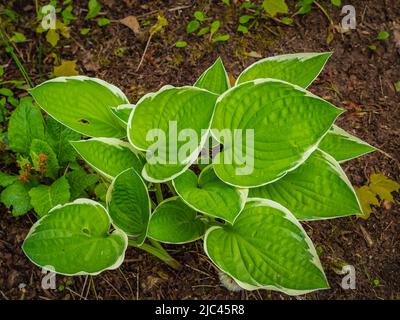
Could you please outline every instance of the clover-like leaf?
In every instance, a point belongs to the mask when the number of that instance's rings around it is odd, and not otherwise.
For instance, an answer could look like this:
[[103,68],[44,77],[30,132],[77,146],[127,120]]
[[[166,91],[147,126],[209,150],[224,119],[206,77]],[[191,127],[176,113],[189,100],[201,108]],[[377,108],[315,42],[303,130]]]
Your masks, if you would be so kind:
[[157,92],[146,95],[137,103],[130,116],[128,127],[128,137],[133,146],[140,150],[146,151],[147,162],[142,173],[143,177],[148,181],[157,183],[172,180],[186,170],[196,159],[208,135],[217,96],[209,91],[194,87],[179,87],[165,86]]
[[74,141],[70,142],[82,158],[92,167],[107,178],[112,179],[118,175],[118,174],[127,169],[132,168],[139,172],[143,169],[143,161],[129,143],[113,138],[93,138],[88,140]]
[[48,211],[57,205],[67,203],[70,199],[70,188],[67,179],[63,175],[50,186],[44,185],[40,185],[31,189],[29,192],[29,195],[31,199],[31,203],[36,213],[41,217],[48,213]]
[[226,183],[240,187],[256,187],[275,181],[304,162],[317,147],[319,142],[332,125],[336,118],[342,111],[324,100],[297,86],[276,79],[260,79],[251,82],[247,82],[232,88],[218,98],[212,128],[212,133],[216,139],[224,145],[223,151],[217,154],[214,160],[214,169],[218,177]]
[[221,58],[219,57],[212,66],[207,69],[200,77],[193,86],[197,87],[202,88],[217,94],[221,94],[230,88],[229,78],[226,71]]
[[340,166],[334,158],[324,152],[317,150],[299,167],[274,183],[268,184],[259,188],[250,189],[248,197],[269,199],[277,202],[287,208],[300,220],[313,220],[326,219],[358,214],[362,213],[356,194],[351,184]]
[[147,232],[151,210],[150,200],[146,184],[135,170],[131,168],[120,173],[113,181],[107,193],[107,208],[112,220],[113,225],[121,229],[130,236],[136,239],[132,239],[137,245],[141,245],[145,239]]
[[148,236],[153,239],[165,243],[180,244],[194,241],[200,238],[204,235],[206,228],[206,223],[197,215],[196,211],[189,207],[178,197],[174,197],[166,200],[159,204],[151,216],[148,233]]
[[233,223],[235,219],[244,207],[248,193],[248,189],[238,189],[228,185],[221,181],[215,174],[211,164],[203,170],[198,178],[192,170],[188,170],[175,179],[173,181],[174,188],[179,195],[186,204],[198,211],[211,216],[223,219],[231,223]]
[[29,91],[41,108],[62,124],[82,134],[93,137],[124,137],[125,131],[121,126],[118,119],[112,113],[110,108],[129,103],[126,97],[120,89],[102,80],[83,76],[72,76],[70,77],[60,77],[45,82],[37,86]]
[[333,125],[326,135],[319,144],[319,148],[334,157],[338,162],[344,162],[358,157],[371,152],[377,150],[372,146],[358,138],[348,133],[344,130],[335,125]]
[[118,229],[110,233],[111,220],[105,208],[98,203],[88,199],[79,199],[71,203],[55,207],[33,225],[23,244],[22,250],[32,262],[39,266],[64,275],[77,275],[88,274],[95,275],[105,270],[117,269],[123,260],[128,241],[126,234]]
[[303,53],[280,55],[259,60],[244,70],[239,76],[235,85],[248,81],[264,78],[272,78],[281,80],[306,88],[316,79],[328,60],[332,53]]
[[329,287],[313,244],[300,224],[290,212],[279,204],[268,200],[254,199],[249,201],[232,226],[228,225],[211,227],[206,233],[204,241],[205,251],[210,258],[220,269],[234,278],[239,285],[246,289],[262,289],[277,290],[292,295],[303,294],[311,291]]

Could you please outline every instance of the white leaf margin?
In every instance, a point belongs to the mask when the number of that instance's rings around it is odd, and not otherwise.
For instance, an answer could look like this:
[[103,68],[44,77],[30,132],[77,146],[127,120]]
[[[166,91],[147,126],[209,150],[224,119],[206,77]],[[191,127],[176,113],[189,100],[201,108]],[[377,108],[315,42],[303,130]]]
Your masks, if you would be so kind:
[[[311,289],[309,290],[299,290],[282,287],[280,286],[259,284],[258,282],[254,280],[255,285],[243,282],[237,279],[230,273],[220,267],[211,257],[208,252],[207,243],[207,239],[210,233],[215,230],[224,228],[221,226],[213,226],[207,230],[204,239],[204,248],[205,252],[209,258],[218,269],[223,272],[229,275],[238,285],[244,289],[252,291],[261,289],[278,291],[289,295],[294,296],[306,294],[314,291],[328,289],[329,287]],[[298,220],[295,217],[289,210],[278,203],[274,201],[260,198],[248,198],[247,203],[253,202],[257,202],[261,206],[266,206],[274,208],[279,210],[284,213],[286,219],[293,223],[303,233],[305,242],[308,246],[308,252],[312,255],[313,259],[311,261],[321,272],[324,275],[326,283],[328,284],[326,276],[319,258],[313,243]]]
[[[117,228],[110,234],[116,234],[122,237],[124,241],[124,249],[121,255],[117,258],[115,263],[112,265],[97,272],[92,272],[80,271],[76,273],[71,274],[58,272],[49,266],[48,265],[44,266],[41,265],[32,260],[29,255],[25,251],[22,244],[22,250],[27,258],[34,264],[37,266],[61,275],[70,276],[91,275],[93,276],[98,275],[103,272],[107,270],[114,270],[120,267],[124,260],[126,251],[128,246],[128,238],[125,232]],[[72,202],[62,205],[58,205],[52,208],[48,213],[48,214],[39,219],[31,228],[24,241],[30,237],[33,232],[47,219],[52,212],[61,208],[73,205],[80,204],[84,204],[91,205],[95,207],[100,207],[106,214],[108,218],[109,225],[111,226],[112,222],[109,214],[105,207],[99,203],[93,200],[84,198],[79,198]]]

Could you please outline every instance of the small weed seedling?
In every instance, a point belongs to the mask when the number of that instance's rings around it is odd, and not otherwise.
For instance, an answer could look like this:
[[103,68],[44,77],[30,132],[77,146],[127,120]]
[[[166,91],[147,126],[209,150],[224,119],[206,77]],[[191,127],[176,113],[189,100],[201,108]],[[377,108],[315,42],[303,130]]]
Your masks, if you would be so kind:
[[195,34],[199,37],[207,36],[209,41],[213,43],[225,41],[229,40],[229,34],[218,34],[221,24],[220,20],[215,20],[210,23],[212,24],[207,25],[206,17],[204,13],[200,11],[196,11],[194,14],[194,19],[189,22],[186,29],[187,34]]
[[[243,71],[232,88],[220,58],[202,74],[193,86],[175,87],[167,85],[156,92],[143,96],[135,105],[131,105],[123,92],[116,87],[99,79],[80,76],[56,78],[45,82],[30,90],[37,104],[52,117],[73,131],[89,138],[82,140],[66,137],[81,157],[108,182],[104,205],[86,198],[58,205],[43,213],[41,218],[33,225],[23,244],[23,250],[31,261],[40,266],[51,266],[55,272],[66,275],[94,274],[121,266],[128,246],[138,247],[155,255],[175,269],[180,264],[163,249],[162,243],[178,245],[202,239],[206,255],[222,271],[244,289],[271,289],[294,295],[329,287],[315,248],[299,221],[326,219],[362,214],[362,210],[354,190],[339,163],[375,150],[371,146],[333,124],[343,111],[306,90],[330,58],[330,53],[304,53],[279,56],[260,60]],[[40,170],[40,152],[35,149],[32,154]],[[32,145],[44,149],[44,143],[40,140]],[[56,172],[46,170],[44,174],[54,176]]]
[[[377,40],[381,42],[387,40],[389,38],[390,34],[386,31],[382,31],[377,35],[376,40]],[[378,47],[377,48],[377,44],[372,44],[368,46],[369,49],[373,51],[376,51]]]

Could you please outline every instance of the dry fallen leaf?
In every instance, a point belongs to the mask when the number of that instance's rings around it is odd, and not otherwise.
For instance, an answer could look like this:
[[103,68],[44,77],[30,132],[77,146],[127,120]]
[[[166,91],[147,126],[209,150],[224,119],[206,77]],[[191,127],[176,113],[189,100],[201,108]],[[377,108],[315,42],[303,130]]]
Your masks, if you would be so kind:
[[120,23],[130,28],[136,35],[140,34],[140,25],[136,17],[134,16],[128,16],[118,21],[120,22]]
[[63,60],[61,61],[61,65],[57,66],[54,66],[53,74],[53,77],[68,76],[72,76],[79,75],[79,73],[76,69],[77,67],[76,62],[78,61],[74,60],[71,61]]

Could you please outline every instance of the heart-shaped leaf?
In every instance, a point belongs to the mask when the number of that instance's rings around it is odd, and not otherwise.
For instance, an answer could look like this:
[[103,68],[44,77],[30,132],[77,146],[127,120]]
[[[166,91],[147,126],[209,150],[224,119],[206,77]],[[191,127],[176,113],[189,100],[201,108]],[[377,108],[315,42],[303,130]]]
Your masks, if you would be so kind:
[[332,125],[336,118],[342,110],[299,87],[279,80],[269,79],[260,79],[251,82],[247,82],[232,88],[218,98],[212,128],[212,133],[217,140],[224,144],[224,149],[214,159],[214,169],[218,177],[226,183],[240,187],[256,187],[275,181],[304,162],[307,158],[317,147],[319,142]]
[[202,88],[217,94],[221,94],[230,88],[230,82],[221,58],[219,57],[212,66],[207,69],[200,77],[193,86],[197,87]]
[[109,179],[112,179],[126,169],[133,168],[139,173],[143,167],[143,161],[129,143],[113,138],[93,138],[88,140],[74,141],[70,142],[83,159],[91,166],[100,173]]
[[223,271],[235,279],[239,285],[246,289],[260,289],[277,290],[292,295],[302,294],[319,289],[327,288],[328,285],[317,254],[311,241],[298,221],[288,210],[275,202],[259,199],[253,199],[247,203],[244,209],[238,217],[233,225],[211,227],[207,232],[204,241],[205,251],[212,261]]
[[206,229],[206,225],[192,208],[188,207],[179,197],[174,197],[166,200],[159,204],[159,205],[155,210],[151,217],[149,227],[148,236],[153,239],[165,243],[180,244],[194,241],[200,238],[204,235]]
[[263,59],[256,62],[244,70],[239,76],[236,82],[236,85],[248,81],[264,78],[272,78],[281,80],[306,88],[316,79],[331,55],[331,53],[303,53],[280,55]]
[[215,217],[220,218],[232,223],[243,208],[245,204],[248,192],[248,189],[238,189],[228,185],[221,181],[215,174],[211,164],[203,170],[198,178],[195,173],[190,170],[188,170],[175,179],[173,181],[174,188],[184,202],[196,210],[205,214]]
[[277,202],[287,208],[300,220],[315,220],[333,218],[357,214],[362,214],[354,189],[345,174],[336,161],[329,155],[321,151],[317,150],[299,167],[276,182],[258,188],[250,189],[248,197],[269,199]]
[[70,77],[60,77],[45,82],[37,86],[29,91],[41,108],[43,109],[55,119],[71,129],[88,136],[95,137],[121,137],[125,136],[125,131],[121,126],[118,119],[111,113],[111,108],[120,105],[130,103],[120,89],[106,82],[99,79],[80,76],[72,76]]
[[57,205],[67,203],[70,199],[70,187],[67,180],[64,175],[57,180],[50,186],[44,185],[42,184],[38,186],[33,188],[29,191],[29,195],[31,199],[31,203],[36,213],[41,217],[48,213],[49,210]]
[[358,138],[348,133],[344,130],[333,124],[331,131],[330,129],[319,145],[319,148],[324,151],[333,156],[336,160],[340,162],[344,162],[358,157],[371,152],[377,150],[372,146]]
[[112,220],[113,225],[121,229],[130,236],[135,237],[135,239],[131,239],[138,245],[141,245],[146,237],[151,211],[151,207],[149,195],[145,184],[137,172],[131,168],[119,174],[113,181],[107,192],[107,208]]
[[217,95],[203,89],[192,87],[183,87],[177,88],[165,85],[159,92],[146,95],[139,101],[131,114],[128,125],[128,137],[133,146],[147,152],[147,162],[142,173],[143,177],[148,181],[157,183],[171,180],[186,170],[196,159],[208,135]]
[[88,199],[79,199],[71,203],[55,207],[33,225],[23,244],[22,249],[29,259],[37,265],[64,275],[76,275],[89,274],[94,275],[104,271],[118,268],[123,260],[128,241],[126,234],[119,230],[109,233],[111,220],[105,208],[98,203]]

